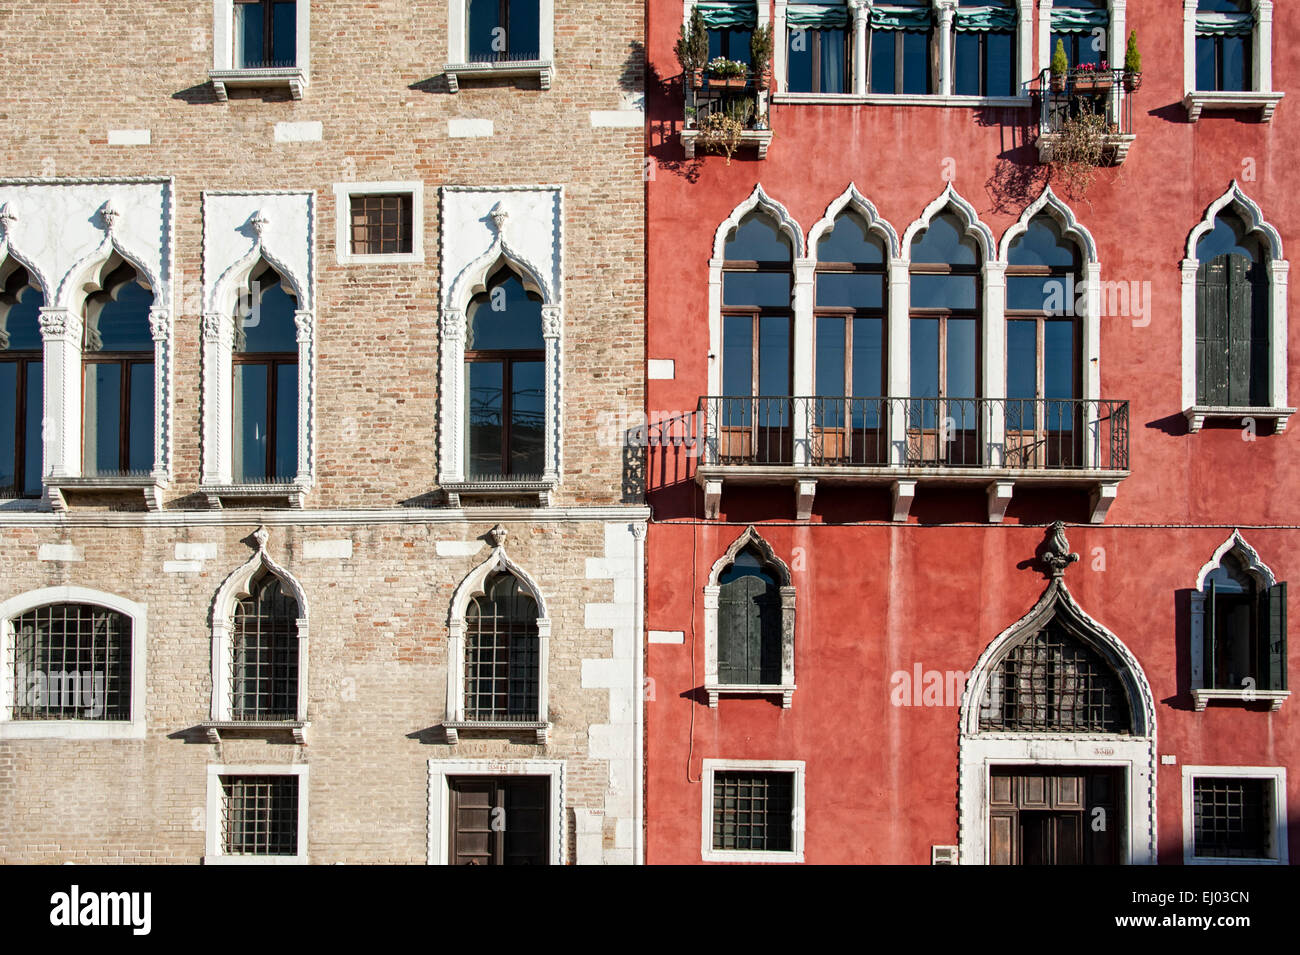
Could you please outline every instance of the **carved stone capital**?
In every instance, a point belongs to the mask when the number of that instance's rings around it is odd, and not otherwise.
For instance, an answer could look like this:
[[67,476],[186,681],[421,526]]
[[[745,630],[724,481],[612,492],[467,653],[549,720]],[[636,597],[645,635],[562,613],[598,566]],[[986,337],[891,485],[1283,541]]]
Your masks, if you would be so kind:
[[170,313],[168,309],[160,307],[151,307],[149,311],[149,321],[152,338],[156,342],[166,341],[168,339],[171,325]]
[[0,228],[6,236],[10,235],[14,225],[18,222],[19,217],[17,211],[11,202],[7,201],[0,205]]
[[79,338],[82,328],[81,320],[67,308],[41,308],[39,318],[40,327],[43,340],[48,341],[61,341],[66,340],[75,341]]
[[560,338],[562,325],[562,312],[560,306],[544,305],[542,311],[543,337],[547,339]]
[[301,343],[311,341],[314,327],[314,314],[310,311],[300,310],[295,312],[294,320],[297,331],[297,336],[296,340]]
[[441,310],[440,323],[440,335],[445,340],[463,340],[465,336],[465,318],[463,310],[451,308],[445,308]]
[[233,323],[220,313],[216,312],[205,312],[202,317],[202,334],[205,341],[215,343],[221,342],[224,337],[233,337]]

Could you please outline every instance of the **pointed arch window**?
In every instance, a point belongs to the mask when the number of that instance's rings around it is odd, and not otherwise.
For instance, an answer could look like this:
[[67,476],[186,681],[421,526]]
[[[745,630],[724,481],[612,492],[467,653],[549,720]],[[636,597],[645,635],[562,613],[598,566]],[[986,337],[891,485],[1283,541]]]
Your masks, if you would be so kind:
[[510,573],[497,573],[486,581],[484,594],[473,597],[466,613],[465,688],[465,720],[473,722],[534,722],[538,720],[539,672],[539,643],[536,602]]
[[154,466],[155,434],[155,347],[149,319],[154,296],[137,270],[114,255],[105,266],[101,290],[89,294],[85,299],[82,351],[83,381],[83,475],[150,474]]
[[1213,230],[1197,244],[1197,404],[1230,407],[1268,406],[1270,386],[1268,286],[1266,254],[1258,237],[1250,234],[1237,214],[1226,210],[1216,218]]
[[468,476],[471,481],[507,478],[542,478],[545,465],[546,358],[542,327],[542,299],[526,288],[516,273],[504,265],[489,280],[485,290],[471,300],[467,313],[465,352],[465,397]]
[[1082,259],[1078,245],[1064,237],[1054,217],[1045,214],[1036,216],[1010,246],[1006,274],[1007,381],[1006,440],[1007,465],[1011,467],[1076,467],[1082,460],[1082,321],[1075,309],[1076,290],[1083,286]]
[[981,385],[980,378],[982,327],[981,289],[981,254],[978,246],[952,211],[937,215],[912,243],[910,273],[911,399],[909,412],[908,463],[979,466],[981,459],[977,408]]
[[235,309],[232,360],[232,401],[234,428],[232,455],[234,481],[240,483],[285,483],[294,480],[298,472],[299,376],[299,353],[295,316],[298,306],[293,292],[271,266],[263,261],[250,274],[249,282]]
[[755,211],[743,217],[725,245],[722,278],[722,396],[716,419],[719,423],[719,455],[723,463],[734,458],[756,463],[788,463],[792,453],[792,392],[793,362],[792,245],[775,221]]
[[883,427],[886,339],[886,281],[887,259],[884,242],[870,231],[866,221],[857,212],[845,212],[836,219],[834,226],[818,243],[815,285],[814,414],[813,461],[842,461],[857,464],[883,464],[888,462],[888,445]]
[[45,304],[45,297],[24,268],[7,260],[0,269],[3,280],[0,284],[0,497],[39,497],[42,492],[43,451],[41,441],[41,422],[43,410],[43,346],[39,321],[40,310]]
[[299,672],[298,602],[275,574],[264,568],[250,583],[248,595],[237,601],[234,616],[230,684],[230,714],[232,720],[267,721],[296,720],[298,713]]
[[748,528],[715,564],[705,591],[706,690],[710,706],[716,706],[721,694],[780,694],[784,707],[790,707],[794,688],[794,624],[795,592],[788,569],[753,527]]

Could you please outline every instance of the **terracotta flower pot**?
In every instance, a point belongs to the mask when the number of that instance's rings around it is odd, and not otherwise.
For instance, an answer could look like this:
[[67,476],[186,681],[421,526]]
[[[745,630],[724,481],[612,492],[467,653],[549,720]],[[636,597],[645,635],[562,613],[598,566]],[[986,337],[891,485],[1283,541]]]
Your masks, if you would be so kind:
[[1127,92],[1134,92],[1140,88],[1143,74],[1139,71],[1126,71],[1124,75],[1124,87]]

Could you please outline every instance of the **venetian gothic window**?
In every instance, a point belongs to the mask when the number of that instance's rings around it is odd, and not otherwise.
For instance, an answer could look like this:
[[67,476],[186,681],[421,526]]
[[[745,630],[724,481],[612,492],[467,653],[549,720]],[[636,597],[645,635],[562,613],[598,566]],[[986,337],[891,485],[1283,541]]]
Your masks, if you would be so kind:
[[9,268],[0,287],[0,497],[39,497],[42,492],[42,462],[41,423],[43,408],[43,346],[38,315],[45,302],[44,294],[32,281],[25,268],[6,262]]

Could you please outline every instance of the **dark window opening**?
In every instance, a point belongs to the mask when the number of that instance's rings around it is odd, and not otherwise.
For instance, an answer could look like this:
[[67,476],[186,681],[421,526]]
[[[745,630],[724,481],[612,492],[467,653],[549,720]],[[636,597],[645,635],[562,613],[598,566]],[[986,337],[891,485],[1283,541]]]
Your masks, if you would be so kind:
[[297,718],[298,702],[299,642],[298,626],[299,607],[295,598],[289,594],[280,578],[264,570],[250,583],[250,596],[238,601],[234,617],[231,665],[231,717],[235,720],[293,720]]
[[538,60],[540,56],[540,5],[538,0],[469,0],[468,21],[468,49],[470,62],[517,62]]
[[40,310],[45,304],[43,293],[33,285],[26,270],[20,266],[8,274],[0,285],[0,497],[39,497],[42,492],[43,447],[41,422],[44,404],[43,387],[43,343],[39,321]]
[[851,72],[848,51],[848,33],[844,28],[790,29],[788,41],[788,72],[787,89],[791,92],[826,93],[843,93],[849,90]]
[[780,685],[782,669],[782,600],[777,578],[754,548],[748,546],[738,554],[735,560],[719,577],[718,632],[718,680],[723,685]]
[[472,721],[535,721],[539,719],[539,658],[538,607],[533,597],[521,588],[518,579],[508,574],[497,574],[486,582],[484,595],[473,598],[466,613],[465,719]]
[[11,620],[13,638],[9,666],[13,689],[12,720],[77,720],[122,721],[131,719],[131,661],[133,634],[130,618],[102,607],[77,604],[54,604],[31,610]]
[[234,0],[234,67],[239,68],[283,68],[296,66],[296,2],[292,0]]
[[764,852],[792,851],[793,846],[794,774],[786,772],[751,773],[740,771],[715,771],[713,779],[712,845],[714,850],[734,850]]
[[251,776],[223,776],[221,780],[222,792],[222,847],[225,855],[294,856],[298,851],[298,829],[299,777],[295,775]]
[[299,376],[295,294],[265,261],[253,270],[249,286],[236,309],[233,362],[233,470],[235,482],[290,482],[298,472],[298,432]]
[[352,195],[350,206],[350,215],[352,255],[370,255],[411,253],[413,249],[413,198],[411,194],[386,194],[382,195]]

